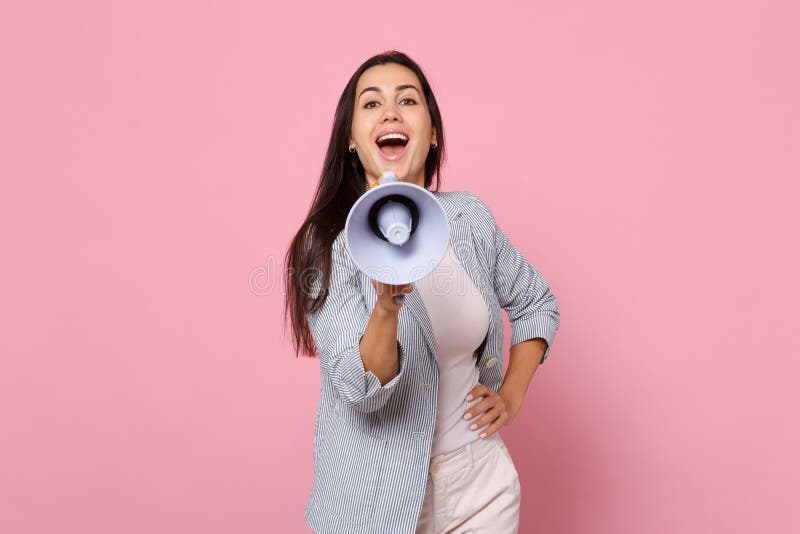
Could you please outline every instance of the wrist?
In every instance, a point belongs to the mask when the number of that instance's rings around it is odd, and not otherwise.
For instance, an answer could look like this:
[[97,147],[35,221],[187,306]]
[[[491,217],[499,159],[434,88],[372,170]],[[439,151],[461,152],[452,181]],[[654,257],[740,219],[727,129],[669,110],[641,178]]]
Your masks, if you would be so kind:
[[525,391],[513,386],[514,385],[504,383],[498,391],[498,394],[502,397],[512,414],[516,414],[523,402]]
[[399,311],[402,305],[398,305],[394,303],[385,303],[378,299],[375,304],[372,313],[377,315],[379,319],[394,319],[399,315]]

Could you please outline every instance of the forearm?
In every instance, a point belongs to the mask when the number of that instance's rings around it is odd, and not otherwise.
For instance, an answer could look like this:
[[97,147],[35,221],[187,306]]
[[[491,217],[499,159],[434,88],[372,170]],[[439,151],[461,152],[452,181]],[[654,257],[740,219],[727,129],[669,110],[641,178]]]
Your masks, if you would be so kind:
[[377,305],[372,310],[365,332],[360,341],[359,346],[364,369],[373,373],[380,381],[382,386],[398,374],[399,368],[397,339],[398,321],[398,311],[389,311]]
[[510,360],[506,370],[503,383],[499,391],[516,403],[521,404],[530,382],[538,367],[542,357],[547,347],[546,341],[541,338],[535,338],[511,346]]

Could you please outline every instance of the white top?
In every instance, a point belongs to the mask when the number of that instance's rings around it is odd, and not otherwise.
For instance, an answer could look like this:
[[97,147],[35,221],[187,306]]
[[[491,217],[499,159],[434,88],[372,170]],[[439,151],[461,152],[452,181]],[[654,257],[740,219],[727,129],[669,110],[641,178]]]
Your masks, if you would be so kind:
[[469,422],[462,417],[468,408],[484,398],[479,396],[468,403],[465,399],[467,395],[479,382],[479,371],[476,366],[477,358],[475,352],[487,335],[490,320],[488,307],[482,295],[461,264],[450,245],[439,266],[425,277],[415,282],[415,290],[419,292],[427,310],[435,338],[436,356],[439,368],[439,387],[436,419],[431,456],[453,451],[478,438],[482,429],[471,430],[467,427],[476,421]]

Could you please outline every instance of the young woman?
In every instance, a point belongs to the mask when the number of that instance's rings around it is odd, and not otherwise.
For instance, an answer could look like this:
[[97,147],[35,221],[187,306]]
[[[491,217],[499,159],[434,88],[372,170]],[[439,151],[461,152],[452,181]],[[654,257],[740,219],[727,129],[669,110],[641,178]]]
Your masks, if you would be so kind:
[[[321,393],[314,434],[314,481],[305,512],[306,523],[318,533],[396,533],[483,532],[497,534],[517,532],[521,493],[516,468],[497,431],[514,420],[536,368],[548,355],[559,324],[558,304],[547,283],[497,225],[490,209],[475,195],[466,191],[440,192],[437,187],[444,155],[443,122],[433,93],[420,67],[403,53],[392,51],[371,57],[356,70],[340,97],[322,173],[309,212],[286,254],[287,314],[291,320],[295,351],[320,355]],[[350,209],[361,194],[376,184],[385,170],[392,170],[400,179],[430,190],[443,205],[450,223],[450,246],[443,261],[431,274],[412,284],[392,287],[370,279],[355,266],[346,249],[343,230]],[[512,324],[510,363],[504,371],[502,307]],[[401,305],[393,298],[404,293]]]

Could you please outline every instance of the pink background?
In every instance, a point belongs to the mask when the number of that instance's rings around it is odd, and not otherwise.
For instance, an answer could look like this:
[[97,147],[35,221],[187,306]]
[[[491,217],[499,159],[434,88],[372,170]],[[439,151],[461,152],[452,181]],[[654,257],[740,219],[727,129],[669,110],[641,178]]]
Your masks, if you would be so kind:
[[800,45],[797,2],[491,2],[491,9],[467,9],[462,2],[344,2],[297,5],[239,1],[57,2],[5,0],[0,8],[0,215],[3,251],[0,386],[0,533],[307,533],[302,514],[312,481],[312,437],[319,383],[318,359],[295,359],[283,334],[280,268],[289,239],[302,220],[319,173],[337,99],[351,72],[368,56],[391,47],[405,51],[426,69],[441,104],[449,153],[443,190],[472,190],[489,204],[514,242],[549,281],[559,301],[563,321],[550,360],[536,373],[519,418],[502,432],[522,476],[522,533],[791,533],[800,531],[798,272],[798,191],[800,140]]

